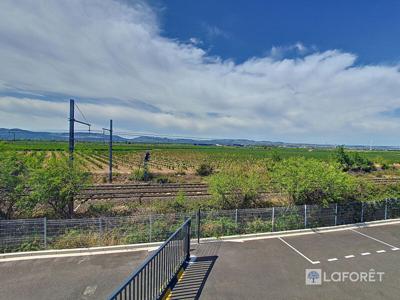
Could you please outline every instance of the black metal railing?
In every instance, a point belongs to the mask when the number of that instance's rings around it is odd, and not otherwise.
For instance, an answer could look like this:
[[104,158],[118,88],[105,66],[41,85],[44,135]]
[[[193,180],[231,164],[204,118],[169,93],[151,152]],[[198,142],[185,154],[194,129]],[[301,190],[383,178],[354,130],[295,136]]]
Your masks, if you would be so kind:
[[109,298],[110,300],[135,299],[145,300],[156,299],[160,299],[166,292],[177,275],[179,271],[190,258],[190,237],[191,219],[188,219],[150,256],[143,262],[125,282],[122,286],[115,291]]

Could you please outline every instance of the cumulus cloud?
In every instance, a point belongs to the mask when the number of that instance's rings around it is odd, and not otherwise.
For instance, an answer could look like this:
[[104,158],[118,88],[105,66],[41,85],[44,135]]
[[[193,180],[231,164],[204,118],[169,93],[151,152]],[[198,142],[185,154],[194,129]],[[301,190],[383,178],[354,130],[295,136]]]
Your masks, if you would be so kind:
[[394,136],[400,128],[396,115],[389,112],[400,109],[400,74],[398,65],[356,65],[357,55],[334,49],[320,53],[299,43],[289,47],[298,52],[299,56],[289,58],[284,56],[284,47],[273,49],[265,57],[253,57],[240,64],[210,56],[193,40],[186,43],[165,38],[161,34],[156,15],[149,7],[141,2],[130,4],[108,0],[37,1],[33,2],[4,0],[0,2],[0,103],[0,127],[21,127],[29,129],[66,129],[67,100],[71,97],[76,98],[81,108],[92,122],[101,126],[111,117],[121,130],[145,130],[163,133],[316,142],[351,143],[368,143],[372,135],[377,143],[399,144]]

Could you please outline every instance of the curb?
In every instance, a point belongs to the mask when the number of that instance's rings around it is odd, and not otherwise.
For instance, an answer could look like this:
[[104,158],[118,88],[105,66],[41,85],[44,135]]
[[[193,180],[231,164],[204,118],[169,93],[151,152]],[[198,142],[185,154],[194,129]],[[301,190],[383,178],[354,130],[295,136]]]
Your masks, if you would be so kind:
[[31,258],[39,256],[74,255],[80,254],[85,255],[85,254],[92,255],[96,254],[113,253],[133,251],[143,251],[147,250],[149,251],[156,247],[160,246],[164,242],[154,242],[150,243],[132,244],[126,245],[106,246],[98,247],[82,248],[66,249],[46,250],[23,252],[16,252],[10,253],[0,254],[0,259],[19,258],[17,257],[26,258]]
[[237,235],[225,236],[217,238],[212,238],[200,239],[200,242],[215,241],[225,241],[246,240],[282,237],[286,236],[311,234],[345,230],[361,228],[370,227],[382,226],[387,225],[398,224],[400,223],[400,219],[390,219],[386,220],[382,220],[366,222],[333,226],[325,227],[321,227],[301,229],[282,231],[261,233],[249,234]]

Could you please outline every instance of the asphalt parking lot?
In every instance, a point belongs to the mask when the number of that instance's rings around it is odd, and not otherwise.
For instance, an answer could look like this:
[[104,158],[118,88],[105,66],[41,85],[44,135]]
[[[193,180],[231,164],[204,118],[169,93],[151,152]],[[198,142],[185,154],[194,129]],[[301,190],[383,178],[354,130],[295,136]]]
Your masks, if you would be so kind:
[[29,299],[87,299],[104,299],[128,277],[132,272],[144,259],[148,255],[148,251],[133,252],[77,256],[71,257],[62,257],[16,261],[0,262],[0,299],[5,300],[16,299],[20,300]]
[[[172,292],[171,299],[251,299],[400,299],[400,223],[328,232],[316,232],[311,234],[274,237],[245,237],[233,240],[206,242],[192,245],[193,260]],[[0,299],[106,299],[109,294],[124,281],[149,253],[148,251],[137,251],[120,253],[47,258],[13,261],[0,260]],[[321,284],[306,285],[306,269],[318,270],[319,278],[313,277],[313,280],[321,279]],[[347,273],[346,281],[338,280],[338,276],[344,277]],[[349,273],[353,276],[351,281]]]
[[[214,263],[203,286],[201,293],[201,299],[364,299],[400,299],[400,250],[396,247],[400,246],[400,224],[396,224],[350,230],[275,238],[216,242],[200,244],[192,254],[199,257],[213,257]],[[306,285],[306,269],[320,269],[321,284]],[[344,274],[351,275],[351,279],[340,281]]]

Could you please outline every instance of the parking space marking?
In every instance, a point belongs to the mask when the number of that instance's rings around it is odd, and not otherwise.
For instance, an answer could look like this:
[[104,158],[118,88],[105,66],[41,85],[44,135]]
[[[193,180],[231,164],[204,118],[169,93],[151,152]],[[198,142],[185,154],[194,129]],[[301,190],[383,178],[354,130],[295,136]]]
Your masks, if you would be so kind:
[[356,256],[352,255],[348,255],[344,257],[347,259],[350,258],[354,258]]
[[327,259],[327,261],[332,262],[332,261],[336,261],[339,259],[335,258],[331,258]]
[[368,238],[385,245],[391,248],[393,249],[391,250],[398,249],[400,248],[397,248],[397,247],[385,242],[373,237],[366,234],[365,234],[353,229],[350,229],[350,230],[363,236]]
[[318,264],[321,262],[319,261],[314,261],[309,258],[302,253],[294,247],[280,237],[277,238],[280,240],[294,251],[304,258],[309,262],[312,264]]
[[360,254],[363,256],[369,255],[372,253],[368,252],[365,252]]
[[378,250],[375,252],[380,253],[385,253],[387,251],[385,250]]

